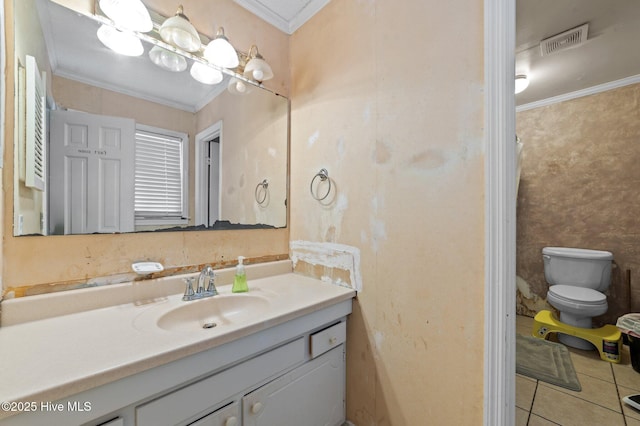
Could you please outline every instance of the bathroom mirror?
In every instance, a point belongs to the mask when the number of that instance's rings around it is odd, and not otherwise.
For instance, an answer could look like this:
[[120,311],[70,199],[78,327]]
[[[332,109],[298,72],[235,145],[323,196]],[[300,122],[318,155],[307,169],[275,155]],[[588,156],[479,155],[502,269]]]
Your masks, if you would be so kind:
[[[16,95],[18,99],[14,167],[14,235],[46,235],[139,232],[177,230],[232,229],[286,227],[286,215],[289,100],[264,88],[247,84],[240,93],[227,90],[231,76],[226,74],[221,84],[204,85],[190,76],[191,59],[186,57],[186,68],[180,72],[171,72],[156,66],[148,55],[154,44],[143,41],[144,54],[135,57],[120,55],[104,46],[96,36],[101,23],[49,0],[15,0]],[[170,159],[160,169],[167,177],[167,189],[159,196],[144,187],[151,178],[144,176],[148,162],[157,163],[161,154]],[[45,113],[40,121],[46,127],[40,143],[45,157],[38,163],[39,142],[32,144],[34,129],[40,128],[39,116],[29,104],[40,86]]]

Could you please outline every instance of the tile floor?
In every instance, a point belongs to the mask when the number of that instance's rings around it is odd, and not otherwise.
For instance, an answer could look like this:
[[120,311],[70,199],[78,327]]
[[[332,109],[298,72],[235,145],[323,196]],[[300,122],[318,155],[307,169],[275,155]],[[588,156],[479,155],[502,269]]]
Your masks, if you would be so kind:
[[[575,369],[583,391],[577,392],[559,387],[521,375],[516,375],[516,426],[569,425],[583,426],[600,425],[615,426],[619,425],[640,426],[640,412],[622,403],[622,397],[634,393],[640,393],[640,374],[633,370],[630,362],[628,346],[623,346],[622,360],[620,364],[613,364],[600,359],[597,351],[586,351],[569,348]],[[517,334],[530,336],[533,319],[525,316],[517,316],[516,325]]]

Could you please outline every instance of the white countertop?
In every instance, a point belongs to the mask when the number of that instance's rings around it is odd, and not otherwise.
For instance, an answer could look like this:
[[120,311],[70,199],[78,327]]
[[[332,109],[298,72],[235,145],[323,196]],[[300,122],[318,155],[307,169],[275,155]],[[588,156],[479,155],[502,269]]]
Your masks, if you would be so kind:
[[[181,300],[182,293],[145,300],[145,303],[133,302],[0,327],[0,401],[54,401],[229,342],[356,296],[354,290],[291,273],[249,280],[249,295],[260,295],[269,300],[269,308],[240,323],[233,323],[210,329],[194,327],[193,331],[167,331],[153,325],[160,314],[171,308],[187,303]],[[217,287],[221,295],[231,294],[231,285]],[[0,419],[15,413],[0,412]],[[88,293],[94,289],[81,290]]]

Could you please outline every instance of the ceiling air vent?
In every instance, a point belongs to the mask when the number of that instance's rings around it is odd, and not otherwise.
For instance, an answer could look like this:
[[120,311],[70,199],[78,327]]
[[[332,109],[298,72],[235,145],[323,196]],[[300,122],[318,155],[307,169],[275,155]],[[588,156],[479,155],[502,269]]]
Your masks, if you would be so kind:
[[541,55],[544,56],[581,45],[587,40],[588,32],[588,23],[587,23],[543,40],[540,43]]

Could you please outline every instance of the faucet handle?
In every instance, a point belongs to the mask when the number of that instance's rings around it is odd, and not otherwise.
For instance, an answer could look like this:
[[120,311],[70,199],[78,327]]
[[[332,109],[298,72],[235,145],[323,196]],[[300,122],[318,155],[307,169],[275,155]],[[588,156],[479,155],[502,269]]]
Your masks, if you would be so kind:
[[183,296],[182,300],[186,301],[188,300],[192,300],[195,295],[195,293],[193,288],[193,284],[194,278],[192,277],[188,277],[190,278],[185,278],[184,281],[186,285],[185,292]]
[[217,290],[215,286],[215,275],[214,271],[211,266],[206,266],[205,271],[206,279],[208,282],[206,290],[207,292],[212,294],[213,295],[218,295]]

